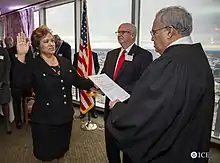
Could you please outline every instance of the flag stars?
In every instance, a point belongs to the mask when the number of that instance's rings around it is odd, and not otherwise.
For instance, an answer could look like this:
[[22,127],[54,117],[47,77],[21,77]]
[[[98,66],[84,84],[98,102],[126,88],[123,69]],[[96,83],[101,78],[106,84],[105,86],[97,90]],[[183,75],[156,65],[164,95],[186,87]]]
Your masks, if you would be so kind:
[[83,8],[82,23],[81,28],[81,32],[82,46],[83,48],[87,48],[88,44],[87,42],[88,40],[87,33],[88,35],[87,22],[87,17],[86,4],[84,4]]

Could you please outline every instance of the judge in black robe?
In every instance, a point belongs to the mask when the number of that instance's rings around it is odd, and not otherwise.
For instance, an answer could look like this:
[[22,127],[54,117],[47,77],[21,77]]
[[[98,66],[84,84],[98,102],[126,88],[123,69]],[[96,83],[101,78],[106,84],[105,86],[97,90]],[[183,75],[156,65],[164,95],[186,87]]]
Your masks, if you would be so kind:
[[[209,146],[214,106],[214,82],[212,72],[201,44],[190,44],[190,37],[179,34],[177,30],[172,27],[168,29],[164,29],[163,33],[155,33],[156,29],[162,29],[159,22],[160,18],[159,15],[154,22],[152,36],[156,49],[162,56],[155,60],[144,73],[136,85],[127,104],[119,102],[111,102],[109,106],[113,107],[107,121],[107,129],[117,141],[122,151],[127,154],[134,163],[208,163],[207,154],[209,150]],[[168,42],[168,48],[162,44],[161,35],[166,34],[172,36],[172,41]],[[176,7],[167,8],[172,14],[176,11],[184,13],[186,11]],[[178,21],[182,19],[175,19]]]

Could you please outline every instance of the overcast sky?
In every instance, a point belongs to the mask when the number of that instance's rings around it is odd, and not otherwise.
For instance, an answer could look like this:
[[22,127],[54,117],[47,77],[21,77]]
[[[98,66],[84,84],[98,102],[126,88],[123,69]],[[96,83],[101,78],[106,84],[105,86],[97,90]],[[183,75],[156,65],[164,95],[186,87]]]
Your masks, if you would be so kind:
[[[149,32],[151,30],[152,22],[154,18],[156,12],[160,9],[166,6],[173,5],[182,5],[192,14],[194,21],[193,39],[196,42],[201,40],[208,43],[214,40],[218,37],[220,32],[216,32],[215,29],[219,27],[219,21],[220,3],[217,3],[217,0],[209,1],[211,0],[184,0],[183,2],[179,0],[168,0],[164,1],[160,0],[142,0],[141,7],[141,13],[140,44],[145,47],[149,46],[151,44]],[[131,22],[131,0],[87,0],[88,4],[88,11],[89,25],[91,44],[96,48],[116,47],[118,46],[115,34],[114,33],[119,25],[124,22]],[[47,24],[54,32],[59,34],[62,38],[73,44],[74,32],[74,25],[73,20],[74,14],[73,10],[74,6],[72,3],[48,9],[46,13],[47,15]]]

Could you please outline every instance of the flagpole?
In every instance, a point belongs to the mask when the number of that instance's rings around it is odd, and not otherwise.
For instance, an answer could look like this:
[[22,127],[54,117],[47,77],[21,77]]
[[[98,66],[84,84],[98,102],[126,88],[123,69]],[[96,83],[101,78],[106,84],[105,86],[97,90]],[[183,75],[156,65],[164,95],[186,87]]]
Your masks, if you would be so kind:
[[[83,129],[88,131],[97,129],[97,125],[96,124],[91,122],[91,112],[90,110],[94,107],[93,105],[91,109],[90,107],[89,110],[87,113],[88,117],[88,121],[80,127]],[[89,44],[87,44],[86,52],[87,56],[87,65],[91,64],[90,60],[92,57],[92,53],[90,48],[91,48]],[[86,20],[87,31],[86,36],[87,34],[86,40],[87,38],[86,42],[89,43],[89,31],[88,22],[87,13],[85,18]],[[87,73],[86,77],[87,79],[90,74],[91,76],[91,71],[90,73],[91,69],[90,71],[89,66],[87,66],[87,69],[86,73]],[[87,8],[87,3],[86,5],[87,1],[85,0],[83,2],[83,9],[84,7]],[[93,65],[91,66],[94,66],[94,63],[92,62]]]
[[88,111],[88,121],[84,124],[81,126],[81,128],[87,131],[89,131],[97,129],[97,125],[96,124],[91,122],[91,111],[92,110]]
[[91,122],[91,110],[89,110],[88,113],[88,122]]

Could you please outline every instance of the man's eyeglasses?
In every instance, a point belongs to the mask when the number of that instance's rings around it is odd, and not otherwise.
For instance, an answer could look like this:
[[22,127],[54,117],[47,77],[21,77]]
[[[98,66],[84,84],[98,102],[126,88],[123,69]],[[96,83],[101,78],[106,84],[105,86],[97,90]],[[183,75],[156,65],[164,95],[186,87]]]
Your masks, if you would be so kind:
[[132,33],[129,31],[116,31],[115,34],[118,35],[122,34],[122,35],[126,33]]
[[151,36],[153,37],[157,32],[158,31],[168,28],[172,27],[175,28],[172,26],[167,26],[157,29],[153,30],[153,28],[150,32]]

